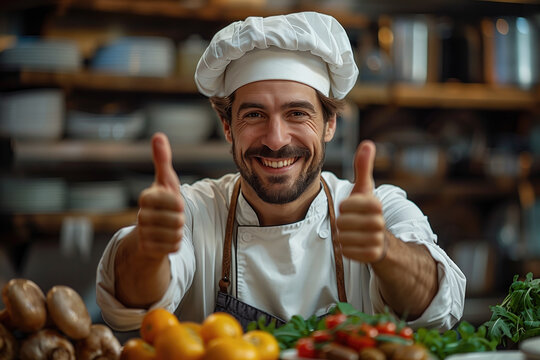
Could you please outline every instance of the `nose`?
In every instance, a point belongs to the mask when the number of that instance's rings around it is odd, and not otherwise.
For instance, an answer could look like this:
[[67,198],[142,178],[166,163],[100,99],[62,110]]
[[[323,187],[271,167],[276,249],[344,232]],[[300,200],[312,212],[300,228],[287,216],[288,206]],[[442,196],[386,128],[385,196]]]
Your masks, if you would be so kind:
[[281,117],[275,117],[269,118],[266,128],[266,132],[263,138],[263,144],[271,149],[276,151],[280,149],[284,146],[290,144],[290,140],[291,138],[288,125]]

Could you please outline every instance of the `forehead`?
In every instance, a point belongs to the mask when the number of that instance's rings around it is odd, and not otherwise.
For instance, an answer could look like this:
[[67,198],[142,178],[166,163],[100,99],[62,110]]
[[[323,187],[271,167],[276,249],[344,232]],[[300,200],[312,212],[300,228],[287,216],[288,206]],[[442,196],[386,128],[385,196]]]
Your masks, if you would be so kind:
[[264,104],[281,104],[298,101],[309,101],[314,107],[318,109],[319,103],[316,92],[312,87],[298,82],[286,80],[265,80],[247,84],[237,89],[235,93],[235,98],[233,108],[238,105],[247,102],[254,102]]

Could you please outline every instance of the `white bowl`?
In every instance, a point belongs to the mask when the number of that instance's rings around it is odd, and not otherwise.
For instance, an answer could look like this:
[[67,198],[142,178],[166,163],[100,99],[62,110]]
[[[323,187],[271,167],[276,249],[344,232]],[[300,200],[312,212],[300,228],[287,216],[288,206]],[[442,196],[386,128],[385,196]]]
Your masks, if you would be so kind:
[[529,360],[536,360],[540,359],[540,336],[538,337],[530,338],[522,341],[519,346],[522,353],[526,354],[526,359]]
[[69,137],[81,139],[116,140],[130,140],[135,139],[143,133],[145,126],[145,118],[143,113],[138,111],[130,114],[120,114],[116,115],[87,113],[80,111],[69,111],[66,123],[66,133]]
[[0,209],[5,211],[27,213],[42,213],[59,212],[64,210],[67,196],[67,187],[64,180],[59,178],[36,178],[32,179],[26,178],[0,178]]
[[174,72],[175,62],[175,48],[174,43],[170,39],[162,37],[122,37],[104,46],[98,50],[91,64],[91,68],[95,70],[125,74],[143,76],[168,76]]
[[8,69],[17,69],[21,68],[35,70],[64,71],[75,71],[81,68],[82,62],[82,56],[75,42],[65,39],[44,39],[37,37],[23,37],[18,39],[14,46],[5,50],[0,53],[0,67]]
[[45,140],[56,140],[60,138],[63,132],[64,110],[64,95],[62,91],[57,89],[44,89],[42,90],[28,90],[13,92],[5,94],[0,97],[0,133],[18,139]]
[[510,350],[506,351],[484,352],[477,352],[473,353],[461,354],[452,355],[446,358],[446,360],[526,360],[524,354],[519,351],[515,350]]
[[73,210],[95,212],[99,212],[103,211],[108,212],[121,211],[126,209],[129,204],[129,199],[128,192],[123,181],[97,181],[93,182],[82,182],[69,185],[68,205],[68,209]]
[[187,103],[159,103],[151,104],[147,107],[148,121],[148,135],[150,136],[158,131],[163,132],[168,136],[171,143],[182,144],[196,144],[201,143],[208,139],[213,132],[216,124],[212,108],[207,102],[197,102]]

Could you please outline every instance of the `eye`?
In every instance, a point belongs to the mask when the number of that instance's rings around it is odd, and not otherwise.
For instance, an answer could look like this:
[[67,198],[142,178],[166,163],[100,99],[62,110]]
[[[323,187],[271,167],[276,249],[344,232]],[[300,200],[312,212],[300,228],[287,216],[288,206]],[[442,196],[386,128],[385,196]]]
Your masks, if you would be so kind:
[[303,120],[309,117],[309,115],[307,112],[299,110],[293,110],[289,112],[289,117],[295,120]]
[[248,120],[246,121],[251,121],[258,120],[262,118],[263,118],[263,114],[257,111],[249,111],[251,112],[247,112],[242,115],[241,114],[241,118]]

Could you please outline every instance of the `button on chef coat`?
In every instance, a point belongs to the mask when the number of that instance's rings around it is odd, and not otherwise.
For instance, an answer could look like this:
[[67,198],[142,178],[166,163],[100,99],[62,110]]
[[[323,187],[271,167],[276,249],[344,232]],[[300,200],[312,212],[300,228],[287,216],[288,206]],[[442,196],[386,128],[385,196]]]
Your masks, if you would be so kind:
[[[326,194],[321,188],[303,220],[292,224],[265,227],[260,226],[256,213],[240,193],[236,213],[237,237],[232,253],[231,294],[244,302],[286,320],[297,314],[306,318],[314,314],[323,315],[338,299],[337,289]],[[190,185],[182,185],[181,189],[185,204],[185,224],[180,249],[169,256],[171,267],[171,280],[165,295],[150,308],[163,307],[177,314],[182,321],[201,321],[213,311],[220,278],[225,228],[232,190],[239,174],[228,174],[219,179],[205,179]],[[436,243],[437,237],[432,231],[426,218],[416,205],[407,199],[404,190],[391,185],[382,185],[375,189],[375,194],[381,201],[387,229],[403,241],[424,244],[437,263],[439,285],[438,292],[429,306],[419,318],[408,324],[413,327],[435,327],[443,329],[451,328],[462,316],[465,291],[465,277],[458,267]],[[125,331],[137,329],[147,309],[126,308],[114,296],[114,258],[119,244],[132,227],[117,231],[106,248],[98,267],[97,280],[97,301],[105,321],[115,330]],[[379,292],[378,280],[372,273],[371,267],[344,257],[344,278],[348,302],[357,309],[369,314],[384,311],[386,305]],[[339,205],[351,192],[353,184],[328,172],[322,172],[332,194],[337,217],[339,213]]]

